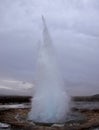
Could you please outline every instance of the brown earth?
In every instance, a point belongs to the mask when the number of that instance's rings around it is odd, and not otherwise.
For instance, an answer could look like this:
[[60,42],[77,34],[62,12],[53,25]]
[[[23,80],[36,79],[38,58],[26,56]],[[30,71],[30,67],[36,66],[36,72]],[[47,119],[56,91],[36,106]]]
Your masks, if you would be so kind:
[[[17,108],[18,109],[12,109],[1,111],[0,112],[0,122],[4,122],[10,124],[14,128],[18,128],[18,130],[20,130],[22,128],[24,130],[90,130],[92,128],[99,127],[99,109],[96,110],[92,109],[94,110],[78,109],[72,109],[73,112],[79,112],[86,117],[86,121],[82,123],[76,122],[76,123],[74,122],[70,123],[66,123],[63,125],[57,125],[57,124],[53,126],[48,125],[46,126],[43,124],[39,124],[41,125],[36,124],[36,125],[31,122],[30,122],[26,120],[27,118],[28,112],[31,110],[27,108],[26,109],[22,109],[21,107],[21,109]],[[89,97],[85,98],[84,96],[84,102],[86,98],[87,99],[89,100]],[[28,97],[28,102],[30,102],[30,97]],[[77,101],[78,97],[77,97],[75,101]],[[80,101],[81,99],[83,97],[80,97]],[[19,98],[18,99],[19,101]]]
[[44,129],[45,130],[49,129],[50,130],[54,130],[52,129],[57,130],[57,129],[62,130],[66,130],[64,129],[69,130],[87,130],[87,129],[99,126],[99,111],[85,111],[80,113],[84,114],[87,118],[86,122],[79,124],[81,123],[68,123],[63,126],[59,125],[61,126],[57,126],[57,125],[53,127],[41,125],[35,125],[30,122],[26,121],[25,118],[26,118],[29,111],[29,109],[13,109],[11,110],[4,111],[0,113],[0,122],[4,122],[12,125],[12,127],[23,128],[24,128],[24,130],[28,129],[32,130],[34,129],[38,129],[38,130],[42,128],[42,130]]

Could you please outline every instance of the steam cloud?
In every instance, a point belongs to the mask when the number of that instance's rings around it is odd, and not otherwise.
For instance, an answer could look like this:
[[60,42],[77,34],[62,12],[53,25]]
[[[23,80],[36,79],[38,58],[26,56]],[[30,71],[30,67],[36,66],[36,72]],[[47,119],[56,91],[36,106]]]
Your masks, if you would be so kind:
[[39,54],[38,60],[37,71],[35,87],[34,93],[32,101],[32,109],[30,113],[29,114],[29,119],[30,119],[36,122],[54,123],[55,122],[64,122],[66,117],[66,114],[68,110],[69,106],[69,98],[66,93],[63,86],[63,81],[60,74],[56,60],[55,53],[52,44],[51,40],[44,18],[43,19],[44,28],[43,33],[43,39],[44,37],[43,43],[40,49]]

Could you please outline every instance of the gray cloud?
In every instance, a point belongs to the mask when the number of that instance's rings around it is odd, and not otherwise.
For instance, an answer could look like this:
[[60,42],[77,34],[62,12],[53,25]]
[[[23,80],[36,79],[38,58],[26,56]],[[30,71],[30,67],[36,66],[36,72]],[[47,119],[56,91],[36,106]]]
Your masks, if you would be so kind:
[[42,37],[42,26],[41,15],[43,14],[46,18],[48,26],[52,36],[54,45],[58,54],[59,60],[61,64],[60,64],[64,78],[67,82],[69,87],[73,88],[73,86],[83,88],[83,86],[87,86],[88,88],[92,88],[97,90],[99,83],[98,79],[99,75],[99,63],[98,59],[99,53],[99,16],[98,18],[99,12],[99,0],[55,0],[51,1],[47,0],[28,0],[30,1],[24,0],[0,0],[0,76],[5,78],[12,77],[17,79],[26,80],[32,80],[34,75],[35,67],[35,63],[37,56],[37,50],[38,42]]

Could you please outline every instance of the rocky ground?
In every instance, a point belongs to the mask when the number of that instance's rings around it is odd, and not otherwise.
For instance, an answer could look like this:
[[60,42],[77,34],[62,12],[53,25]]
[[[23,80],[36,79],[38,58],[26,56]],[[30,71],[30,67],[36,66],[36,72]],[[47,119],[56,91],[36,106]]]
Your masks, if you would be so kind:
[[[0,122],[10,124],[11,126],[11,130],[95,130],[95,128],[97,128],[96,130],[99,130],[99,102],[98,97],[99,95],[95,96],[97,95],[84,98],[86,97],[73,97],[72,99],[72,103],[70,112],[65,124],[50,124],[38,123],[34,123],[30,121],[27,120],[27,116],[29,111],[30,111],[30,97],[27,97],[28,100],[24,100],[23,103],[26,104],[20,107],[18,106],[19,107],[15,107],[17,106],[11,107],[11,105],[18,103],[17,98],[16,100],[12,100],[12,97],[10,97],[13,102],[9,102],[10,104],[8,108],[7,105],[5,110],[4,107],[6,105],[8,104],[7,99],[6,102],[1,103],[1,107],[2,106],[0,109]],[[3,109],[1,109],[1,108],[3,107]],[[18,99],[19,101],[19,96]],[[89,99],[91,98],[92,100]],[[93,99],[94,98],[96,99]],[[3,106],[2,105],[3,103]]]

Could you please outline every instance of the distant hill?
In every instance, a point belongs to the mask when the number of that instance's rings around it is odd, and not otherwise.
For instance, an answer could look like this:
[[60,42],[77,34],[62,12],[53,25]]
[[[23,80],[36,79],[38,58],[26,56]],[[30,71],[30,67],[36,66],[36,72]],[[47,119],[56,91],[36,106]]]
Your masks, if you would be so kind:
[[95,94],[97,95],[87,96],[78,96],[72,97],[72,100],[77,101],[99,101],[99,94]]

